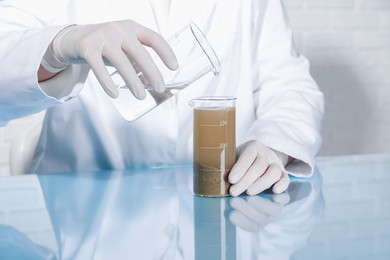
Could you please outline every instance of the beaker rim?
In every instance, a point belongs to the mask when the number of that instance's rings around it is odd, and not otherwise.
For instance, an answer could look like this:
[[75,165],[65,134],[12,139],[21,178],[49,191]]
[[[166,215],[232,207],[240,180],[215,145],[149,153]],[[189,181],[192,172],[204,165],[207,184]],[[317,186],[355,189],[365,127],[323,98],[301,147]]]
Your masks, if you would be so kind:
[[190,23],[190,27],[193,34],[194,34],[195,38],[212,65],[213,67],[213,72],[216,76],[220,73],[220,69],[221,65],[218,57],[213,48],[210,44],[206,37],[197,25],[192,20]]
[[233,96],[203,96],[201,97],[195,98],[192,100],[209,101],[221,101],[225,100],[227,101],[232,100],[236,100],[237,98]]
[[223,106],[234,107],[237,98],[232,96],[203,96],[190,100],[188,104],[193,108],[200,107],[218,107],[222,105]]

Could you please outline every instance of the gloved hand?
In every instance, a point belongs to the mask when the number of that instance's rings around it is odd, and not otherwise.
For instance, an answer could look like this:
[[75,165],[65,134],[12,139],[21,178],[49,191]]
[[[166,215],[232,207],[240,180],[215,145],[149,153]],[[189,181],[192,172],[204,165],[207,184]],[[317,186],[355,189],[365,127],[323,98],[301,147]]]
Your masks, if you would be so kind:
[[233,196],[237,196],[246,191],[248,195],[255,195],[269,188],[273,185],[272,191],[275,193],[281,193],[287,189],[290,181],[289,177],[284,167],[288,161],[288,156],[280,152],[271,149],[258,141],[250,141],[239,147],[238,152],[239,156],[236,163],[231,170],[228,177],[229,182],[233,184],[230,188],[230,194]]
[[143,45],[153,48],[167,67],[173,70],[178,68],[177,60],[172,50],[166,41],[157,33],[131,20],[124,20],[99,24],[81,25],[70,26],[63,29],[53,40],[43,58],[42,65],[46,70],[55,73],[64,69],[70,64],[76,64],[87,63],[108,95],[114,98],[118,97],[119,93],[104,64],[114,66],[125,82],[135,97],[142,99],[146,97],[144,86],[137,75],[132,63],[135,62],[151,85],[157,92],[161,93],[165,91],[165,84],[162,76],[158,68],[149,54]]

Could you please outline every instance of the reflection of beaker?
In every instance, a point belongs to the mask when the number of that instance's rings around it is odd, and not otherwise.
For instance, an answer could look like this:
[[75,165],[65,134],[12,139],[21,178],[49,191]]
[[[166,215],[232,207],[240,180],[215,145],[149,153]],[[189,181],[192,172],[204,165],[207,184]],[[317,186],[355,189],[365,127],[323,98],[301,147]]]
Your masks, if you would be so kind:
[[158,55],[154,53],[151,54],[164,79],[166,86],[166,91],[163,93],[157,93],[154,89],[150,87],[148,80],[137,65],[138,64],[132,63],[139,77],[145,86],[147,96],[144,100],[139,100],[132,95],[125,83],[117,71],[111,72],[111,77],[119,89],[119,97],[112,100],[123,117],[128,121],[134,121],[176,94],[207,73],[212,72],[217,76],[220,68],[220,63],[218,57],[200,29],[192,22],[166,40],[172,49],[178,61],[179,66],[178,70],[173,71],[166,67]]
[[203,198],[198,196],[194,196],[194,226],[195,260],[212,259],[222,259],[220,260],[236,259],[236,227],[224,216],[229,206],[229,201],[230,197],[218,198]]
[[204,196],[225,196],[229,194],[230,183],[228,181],[228,175],[236,160],[236,155],[235,151],[236,147],[235,136],[235,102],[236,98],[232,97],[202,97],[190,101],[190,105],[194,110],[194,135],[193,139],[194,145],[194,194]]

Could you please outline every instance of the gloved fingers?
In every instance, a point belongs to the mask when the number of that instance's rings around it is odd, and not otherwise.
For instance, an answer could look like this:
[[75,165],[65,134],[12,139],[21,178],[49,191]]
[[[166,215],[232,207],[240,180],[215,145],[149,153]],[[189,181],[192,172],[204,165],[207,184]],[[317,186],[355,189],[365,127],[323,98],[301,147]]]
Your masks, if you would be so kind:
[[253,185],[254,182],[266,172],[268,165],[268,161],[263,159],[259,157],[257,157],[253,163],[246,172],[245,172],[243,177],[236,183],[231,186],[230,191],[229,191],[232,196],[237,196],[244,192],[246,190]]
[[127,57],[124,53],[112,53],[109,51],[105,53],[105,59],[109,62],[111,66],[115,67],[117,71],[125,82],[127,86],[134,96],[139,99],[145,99],[146,95],[145,89],[133,66]]
[[163,77],[160,71],[148,52],[146,50],[139,42],[136,42],[127,40],[122,47],[125,52],[128,56],[130,60],[130,58],[134,61],[141,70],[144,75],[148,80],[151,86],[157,92],[162,94],[165,90],[165,85]]
[[108,95],[113,98],[117,98],[119,95],[119,91],[117,87],[115,85],[109,74],[102,58],[97,55],[90,55],[86,57],[87,64],[88,63],[100,84]]
[[257,157],[257,150],[255,149],[251,146],[247,147],[242,148],[240,155],[237,160],[235,164],[232,168],[229,174],[228,179],[230,183],[235,184],[242,178],[256,159]]
[[152,30],[141,25],[142,29],[138,31],[138,40],[143,44],[152,48],[160,57],[166,66],[172,70],[174,70],[178,69],[178,62],[176,57],[172,49],[164,38],[160,35]]
[[248,187],[247,192],[250,195],[255,195],[260,193],[269,188],[274,184],[280,179],[282,175],[282,171],[277,164],[271,164],[266,170],[264,174],[260,175],[261,176]]
[[260,196],[250,196],[247,201],[250,205],[258,211],[263,212],[263,214],[268,216],[271,217],[279,216],[280,215],[282,210],[282,206],[279,204],[275,202]]
[[285,171],[283,171],[281,177],[275,184],[273,187],[273,192],[279,194],[287,190],[288,187],[290,182],[290,179],[287,172]]

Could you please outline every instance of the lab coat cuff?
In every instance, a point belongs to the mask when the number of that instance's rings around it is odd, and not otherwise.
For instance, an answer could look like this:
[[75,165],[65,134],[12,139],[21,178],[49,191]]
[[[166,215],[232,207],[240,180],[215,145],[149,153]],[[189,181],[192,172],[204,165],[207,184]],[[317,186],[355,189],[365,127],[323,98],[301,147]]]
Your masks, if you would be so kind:
[[283,137],[283,135],[278,135],[274,133],[272,135],[268,134],[252,134],[248,136],[245,142],[252,140],[256,140],[262,143],[270,148],[281,152],[285,154],[294,158],[295,160],[287,164],[285,168],[289,175],[296,177],[310,177],[314,174],[315,159],[314,155],[310,155],[313,153],[313,147],[307,144],[303,144],[293,141],[291,137]]
[[90,69],[88,65],[84,64],[71,64],[64,70],[60,72],[53,77],[45,81],[39,83],[41,90],[48,96],[57,100],[57,101],[62,103],[78,95],[82,89],[85,81],[88,75]]

